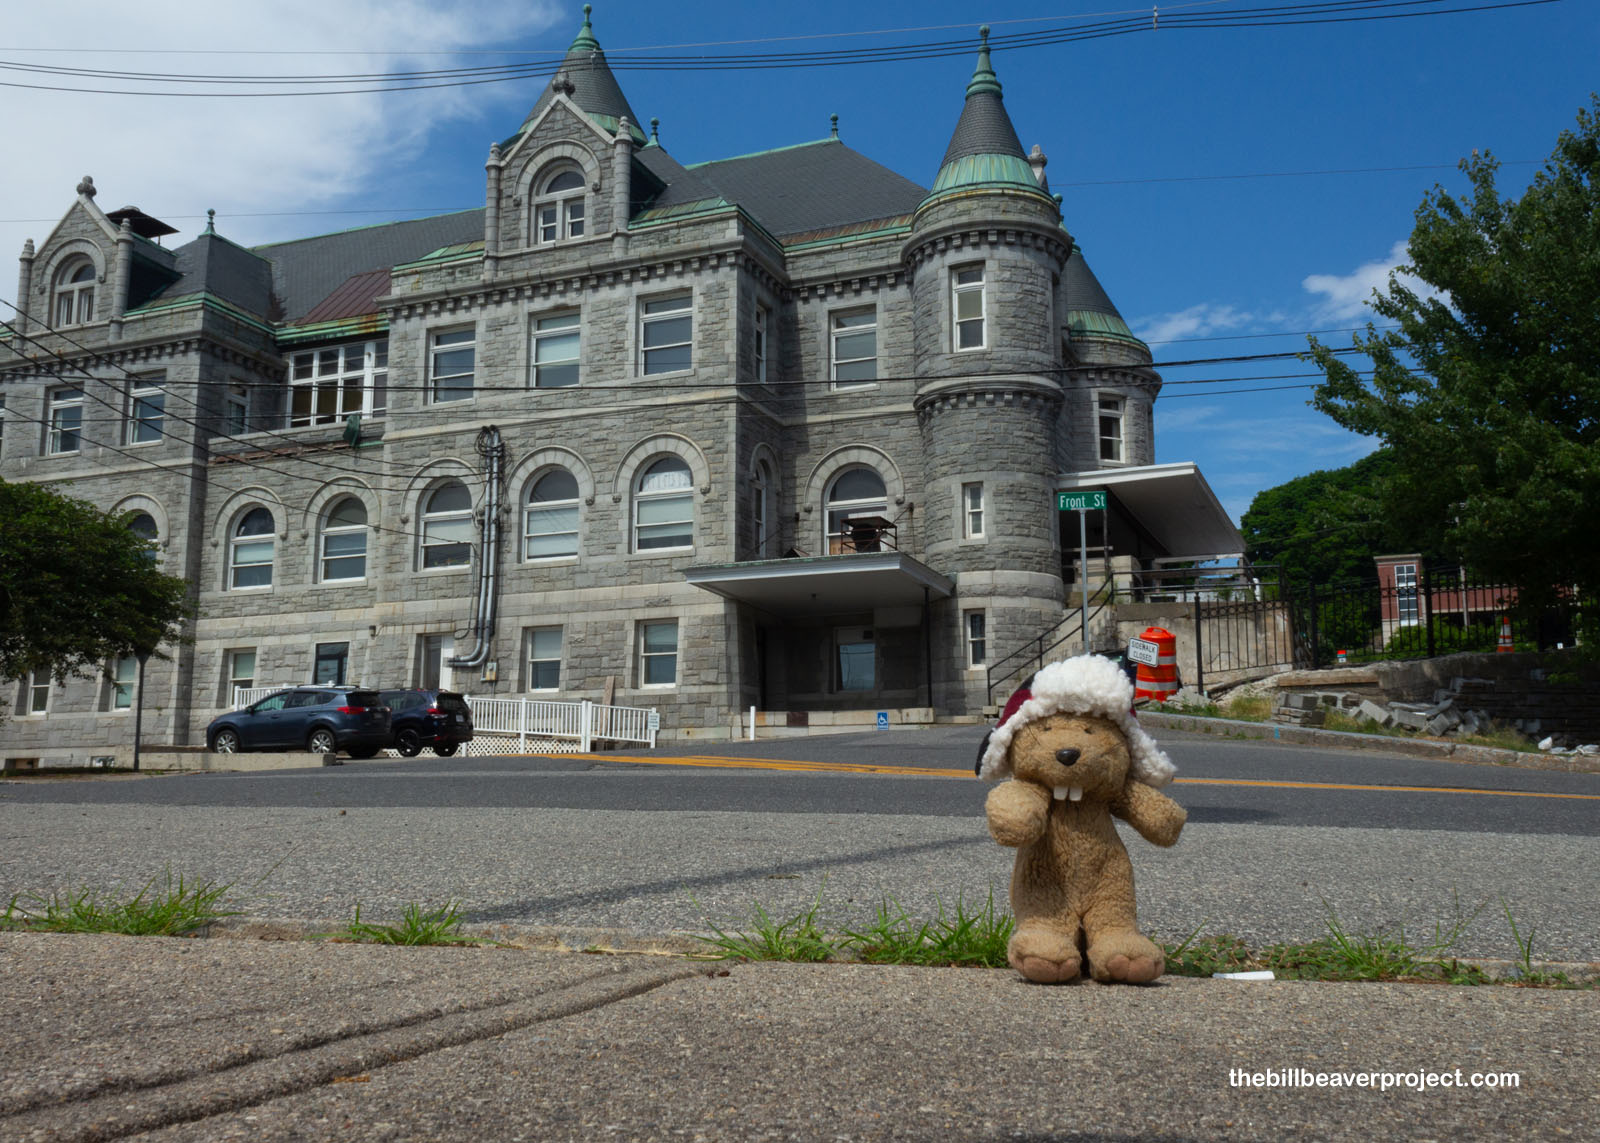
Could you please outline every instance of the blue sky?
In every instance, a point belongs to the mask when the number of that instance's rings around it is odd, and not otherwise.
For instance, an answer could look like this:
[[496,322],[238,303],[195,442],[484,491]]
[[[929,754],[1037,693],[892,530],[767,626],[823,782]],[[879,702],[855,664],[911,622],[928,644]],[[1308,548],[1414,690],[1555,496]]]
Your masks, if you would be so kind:
[[[1563,0],[1557,3],[1362,23],[1149,32],[993,54],[1009,111],[1025,147],[1041,144],[1070,229],[1122,313],[1162,362],[1304,349],[1306,330],[1343,330],[1364,321],[1363,300],[1398,260],[1425,190],[1465,186],[1454,164],[1477,147],[1503,159],[1501,188],[1518,193],[1600,82],[1600,2]],[[12,162],[0,185],[0,248],[19,251],[24,238],[44,239],[84,173],[94,174],[105,208],[133,203],[193,236],[214,207],[219,232],[245,245],[481,204],[487,146],[516,129],[543,80],[435,90],[285,99],[165,98],[0,88]],[[931,183],[959,113],[982,22],[999,34],[1067,27],[1150,10],[1109,0],[770,5],[600,1],[593,27],[641,118],[659,117],[663,145],[686,164],[825,137],[836,112],[844,142],[925,186]],[[502,0],[283,0],[267,7],[153,0],[131,21],[124,6],[89,0],[66,7],[37,5],[9,16],[5,61],[143,71],[304,75],[456,66],[559,57],[582,22],[581,5]],[[1312,470],[1344,466],[1373,448],[1308,408],[1309,388],[1230,394],[1222,390],[1309,385],[1309,365],[1294,360],[1169,368],[1157,413],[1157,462],[1195,460],[1235,520],[1257,492]],[[717,58],[736,52],[839,51],[966,37],[975,45],[957,56],[902,62],[753,71],[624,69],[622,62],[660,48]],[[1260,0],[1215,0],[1161,7],[1166,14],[1240,11]],[[0,80],[35,83],[39,76],[9,71]],[[1431,7],[1456,8],[1489,0],[1447,0]],[[108,80],[89,85],[128,90],[136,83]],[[1227,385],[1182,382],[1255,377]]]

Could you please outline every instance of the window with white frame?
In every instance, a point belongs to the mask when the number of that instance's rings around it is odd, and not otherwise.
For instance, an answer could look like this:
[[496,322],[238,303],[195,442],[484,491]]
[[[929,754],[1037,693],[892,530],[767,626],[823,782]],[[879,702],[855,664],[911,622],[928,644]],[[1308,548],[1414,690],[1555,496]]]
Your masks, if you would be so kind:
[[234,384],[229,386],[225,398],[223,424],[224,434],[228,436],[240,436],[250,431],[249,411],[250,403],[248,387],[244,384]]
[[524,515],[524,559],[529,561],[577,556],[579,548],[579,489],[575,476],[565,469],[554,468],[541,475],[530,488]]
[[421,564],[424,569],[465,567],[470,563],[473,521],[471,496],[466,486],[458,481],[451,481],[437,487],[425,497],[421,521]]
[[159,559],[159,550],[157,546],[159,538],[159,529],[153,517],[147,512],[138,512],[128,522],[129,530],[146,542],[149,546],[144,553],[147,560],[153,563]]
[[1124,458],[1123,414],[1124,410],[1123,400],[1117,396],[1101,395],[1098,399],[1097,416],[1100,458],[1102,462],[1121,464]]
[[445,403],[471,399],[474,395],[475,349],[476,330],[469,328],[434,332],[430,337],[429,394],[433,403]]
[[454,655],[453,635],[434,634],[418,636],[418,652],[417,687],[424,689],[437,689],[444,685],[447,689],[453,684],[454,670],[448,663]]
[[985,535],[985,513],[984,486],[982,482],[963,483],[961,492],[962,508],[962,536],[966,539],[980,539]]
[[1396,612],[1399,625],[1411,626],[1420,624],[1420,613],[1416,564],[1396,564],[1393,569],[1397,608]]
[[125,424],[124,443],[130,445],[154,442],[163,438],[163,428],[165,395],[160,378],[135,378],[129,382],[127,411]]
[[227,662],[225,689],[223,705],[234,706],[234,696],[237,690],[254,688],[256,678],[257,652],[253,647],[246,649],[233,649],[226,652]]
[[641,686],[667,686],[677,682],[678,624],[676,620],[644,622],[639,625],[639,677]]
[[583,237],[585,230],[585,179],[581,171],[571,168],[566,168],[547,178],[543,184],[533,207],[535,240],[539,245]]
[[983,667],[986,662],[986,613],[982,610],[968,610],[963,613],[963,630],[965,649],[966,665],[969,669]]
[[19,701],[19,713],[25,716],[40,716],[48,713],[51,688],[51,679],[48,671],[34,671],[24,678]]
[[50,456],[78,452],[81,446],[81,434],[83,418],[83,389],[58,389],[50,392],[47,399],[47,432],[46,451]]
[[640,300],[640,373],[650,375],[686,371],[693,367],[693,294],[685,293],[666,297]]
[[753,340],[754,350],[754,378],[757,383],[766,383],[768,378],[769,341],[771,311],[765,306],[759,304],[755,307]]
[[54,294],[54,326],[58,328],[92,322],[94,318],[95,290],[97,274],[93,261],[80,257],[70,261],[57,273]]
[[235,527],[230,549],[230,589],[245,589],[271,587],[275,539],[275,521],[270,511],[264,507],[256,507],[244,514]]
[[[377,416],[386,412],[387,368],[387,340],[353,342],[289,354],[291,389],[289,423],[291,427],[337,423],[354,414]],[[235,402],[242,389],[230,390],[229,402]],[[248,400],[240,402],[248,413]],[[470,391],[470,361],[468,367],[468,387]]]
[[877,328],[875,307],[868,307],[836,312],[830,315],[831,363],[831,376],[836,389],[852,387],[873,382],[877,377]]
[[869,467],[859,466],[846,469],[831,481],[825,496],[825,525],[824,544],[829,554],[860,550],[855,544],[854,530],[847,525],[853,520],[872,517],[884,517],[887,512],[887,490],[880,474]]
[[693,514],[692,473],[687,463],[679,457],[667,456],[657,460],[644,469],[637,481],[634,496],[634,551],[646,551],[690,548],[693,544]]
[[526,689],[530,691],[556,691],[560,689],[563,642],[563,629],[559,625],[527,629],[527,666]]
[[365,505],[357,497],[345,497],[335,504],[324,519],[320,539],[320,580],[324,582],[360,580],[365,579],[369,536],[368,515]]
[[558,388],[576,386],[580,378],[580,314],[572,312],[533,319],[532,339],[530,387],[538,388]]
[[130,655],[113,660],[107,671],[108,689],[107,700],[107,709],[114,711],[128,710],[132,708],[138,669],[138,660]]
[[984,268],[978,265],[953,268],[951,272],[953,325],[954,329],[954,350],[960,351],[986,348],[986,338]]
[[766,559],[769,554],[769,527],[772,516],[770,500],[772,484],[772,478],[770,468],[765,461],[757,461],[752,471],[751,496],[752,555],[756,559]]

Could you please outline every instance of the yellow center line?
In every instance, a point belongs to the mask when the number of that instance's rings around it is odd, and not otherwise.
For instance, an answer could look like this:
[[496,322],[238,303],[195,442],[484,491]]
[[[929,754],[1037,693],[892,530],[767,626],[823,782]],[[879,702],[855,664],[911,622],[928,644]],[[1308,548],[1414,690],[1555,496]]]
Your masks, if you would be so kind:
[[[624,764],[733,769],[752,769],[788,772],[827,772],[857,774],[880,774],[925,777],[953,777],[973,779],[971,769],[937,768],[719,756],[679,756],[657,757],[597,754],[563,754],[557,757]],[[1600,794],[1563,793],[1450,787],[1209,778],[1179,778],[1173,784],[1296,789],[1453,794],[1579,800],[1600,800]]]

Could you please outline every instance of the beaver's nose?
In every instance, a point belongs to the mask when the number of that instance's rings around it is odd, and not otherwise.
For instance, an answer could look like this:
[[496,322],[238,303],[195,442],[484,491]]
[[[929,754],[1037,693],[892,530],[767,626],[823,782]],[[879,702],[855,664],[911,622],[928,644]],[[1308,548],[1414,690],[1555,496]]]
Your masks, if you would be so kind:
[[1080,751],[1076,749],[1067,748],[1056,751],[1055,759],[1063,766],[1073,766],[1080,756]]

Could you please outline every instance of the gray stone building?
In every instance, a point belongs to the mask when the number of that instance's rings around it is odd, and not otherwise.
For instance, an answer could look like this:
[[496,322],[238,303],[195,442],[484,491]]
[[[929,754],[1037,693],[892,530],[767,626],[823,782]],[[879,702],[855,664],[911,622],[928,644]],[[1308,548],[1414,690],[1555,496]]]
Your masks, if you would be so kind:
[[[512,136],[488,148],[484,208],[245,249],[214,231],[173,247],[170,228],[134,206],[105,212],[88,177],[58,227],[21,253],[17,314],[0,327],[0,477],[43,482],[129,516],[196,592],[192,639],[149,664],[144,723],[151,740],[194,743],[237,686],[337,680],[387,686],[450,683],[469,694],[601,699],[661,709],[664,733],[717,733],[745,710],[974,713],[986,702],[984,664],[1063,622],[1079,580],[1077,513],[1057,511],[1058,491],[1106,489],[1090,540],[1103,566],[1137,570],[1160,558],[1238,551],[1238,536],[1193,465],[1153,465],[1152,407],[1161,386],[1148,353],[1094,279],[1047,186],[1043,153],[1023,151],[984,44],[930,190],[887,169],[833,138],[684,167],[644,128],[615,79],[586,18],[559,71]],[[22,755],[126,739],[131,663],[78,683],[16,680],[5,754]]]

